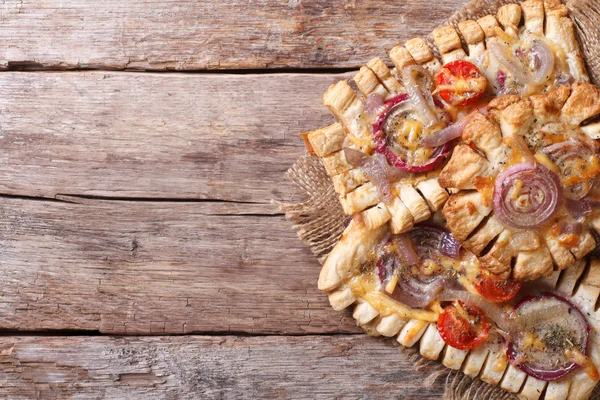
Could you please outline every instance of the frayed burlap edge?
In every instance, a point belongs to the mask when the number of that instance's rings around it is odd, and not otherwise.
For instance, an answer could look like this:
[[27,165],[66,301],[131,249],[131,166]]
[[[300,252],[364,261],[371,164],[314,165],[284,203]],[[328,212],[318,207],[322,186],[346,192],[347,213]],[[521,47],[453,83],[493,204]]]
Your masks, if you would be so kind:
[[[308,246],[322,264],[339,239],[347,221],[331,182],[319,158],[315,156],[306,154],[298,159],[286,174],[286,178],[294,182],[307,193],[308,199],[302,203],[294,204],[277,203],[304,244]],[[486,399],[501,400],[518,399],[515,395],[509,393],[496,386],[468,377],[461,372],[448,369],[438,361],[425,360],[414,348],[401,348],[402,352],[414,364],[417,370],[428,374],[424,381],[424,386],[431,386],[440,380],[445,379],[444,400],[473,400]],[[600,84],[600,29],[600,3],[596,0],[571,0],[566,3],[577,32],[592,82],[596,84]],[[479,18],[489,14],[496,14],[498,8],[506,4],[519,2],[507,0],[475,0],[449,18],[444,25],[455,25],[462,20]],[[598,385],[591,396],[591,400],[600,400],[600,388]]]

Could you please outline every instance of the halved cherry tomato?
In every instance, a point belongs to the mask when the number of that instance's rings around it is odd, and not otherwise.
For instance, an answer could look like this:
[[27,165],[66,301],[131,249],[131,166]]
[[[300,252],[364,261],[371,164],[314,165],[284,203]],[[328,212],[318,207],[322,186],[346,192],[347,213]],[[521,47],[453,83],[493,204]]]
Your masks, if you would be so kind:
[[451,346],[462,350],[475,348],[487,339],[490,325],[483,311],[479,308],[473,305],[456,300],[445,308],[439,315],[437,326],[439,334],[446,343]]
[[474,285],[478,292],[484,297],[495,302],[501,302],[506,301],[514,297],[518,292],[522,286],[521,282],[509,279],[503,279],[486,271],[483,271],[480,277],[475,281]]
[[441,97],[449,104],[460,107],[470,105],[477,101],[485,91],[487,86],[487,80],[481,73],[477,66],[467,61],[461,60],[457,60],[444,65],[439,72],[436,78],[436,83]]

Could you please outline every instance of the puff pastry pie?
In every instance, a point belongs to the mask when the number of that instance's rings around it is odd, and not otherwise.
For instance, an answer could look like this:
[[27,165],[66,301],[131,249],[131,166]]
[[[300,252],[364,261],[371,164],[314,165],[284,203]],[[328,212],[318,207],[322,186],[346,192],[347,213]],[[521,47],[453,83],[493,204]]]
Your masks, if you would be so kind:
[[600,91],[590,83],[567,9],[559,0],[529,0],[501,7],[497,14],[436,29],[430,42],[416,38],[392,49],[389,56],[395,67],[391,70],[379,57],[370,61],[349,81],[342,80],[331,86],[322,99],[339,122],[301,135],[309,151],[321,158],[345,213],[353,218],[324,264],[318,283],[336,311],[354,306],[353,317],[370,334],[396,337],[403,346],[418,345],[423,358],[441,359],[444,365],[531,399],[587,399],[598,380],[600,317],[595,310],[600,291],[600,261],[588,256],[596,251],[600,228],[600,190],[596,183],[600,170],[596,139],[600,139]]

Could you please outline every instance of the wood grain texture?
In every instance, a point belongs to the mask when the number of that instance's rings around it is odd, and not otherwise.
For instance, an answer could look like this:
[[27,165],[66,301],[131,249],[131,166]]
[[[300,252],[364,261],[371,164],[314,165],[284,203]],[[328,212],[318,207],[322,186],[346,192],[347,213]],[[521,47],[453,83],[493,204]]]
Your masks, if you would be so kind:
[[0,74],[0,148],[0,194],[53,197],[59,194],[146,198],[208,199],[265,203],[275,199],[291,202],[301,200],[301,192],[283,178],[284,173],[305,150],[298,133],[329,124],[334,120],[321,102],[322,94],[331,83],[348,76],[331,74],[271,74],[257,75],[129,73],[123,72],[83,72],[57,73],[6,72]]
[[443,392],[441,384],[433,385],[434,379],[426,380],[428,369],[417,372],[407,356],[399,351],[391,340],[374,339],[365,335],[292,337],[213,337],[199,336],[177,337],[135,337],[123,338],[101,337],[0,337],[0,360],[3,384],[0,388],[0,397],[14,400],[36,398],[129,399],[240,399],[329,399],[333,398],[356,399],[440,399]]
[[336,0],[332,1],[306,0],[273,1],[265,0],[190,1],[124,0],[111,0],[92,2],[84,0],[54,0],[41,2],[33,0],[5,0],[0,5],[1,26],[0,31],[0,66],[7,68],[54,69],[90,68],[97,69],[184,70],[267,68],[357,68],[376,56],[384,57],[392,47],[416,36],[424,36],[451,14],[466,4],[468,0],[449,0],[436,3],[435,7],[422,0],[395,1],[375,0]]
[[68,198],[63,201],[44,201],[1,198],[0,207],[0,328],[23,331],[60,329],[97,331],[114,334],[180,334],[198,332],[243,332],[255,334],[293,334],[359,332],[349,312],[339,313],[332,310],[325,295],[316,288],[320,266],[309,250],[302,245],[281,215],[274,215],[274,206],[204,202],[164,202],[108,201]]

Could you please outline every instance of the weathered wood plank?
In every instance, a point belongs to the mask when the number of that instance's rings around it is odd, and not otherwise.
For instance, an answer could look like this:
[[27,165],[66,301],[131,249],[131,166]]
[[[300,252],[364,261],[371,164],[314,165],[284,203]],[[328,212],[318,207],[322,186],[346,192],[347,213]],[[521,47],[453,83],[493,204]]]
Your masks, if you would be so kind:
[[245,398],[260,399],[329,399],[334,398],[357,399],[373,398],[382,399],[440,399],[443,393],[443,382],[425,379],[431,370],[417,372],[407,356],[394,347],[393,340],[374,339],[364,335],[335,336],[285,337],[216,337],[196,336],[174,337],[0,337],[0,362],[2,366],[0,397],[13,399],[58,398],[165,399]]
[[55,329],[88,330],[119,334],[175,334],[199,332],[245,332],[259,334],[289,334],[359,332],[349,313],[341,314],[332,310],[325,295],[315,288],[320,267],[314,256],[302,245],[282,216],[270,205],[199,202],[156,202],[84,200],[82,204],[62,202],[0,198],[0,328],[26,331]]
[[381,0],[337,0],[325,2],[317,0],[270,1],[266,0],[190,1],[109,0],[92,2],[84,0],[54,0],[41,3],[34,0],[5,0],[0,5],[1,24],[0,29],[0,66],[22,68],[69,69],[73,68],[159,70],[182,70],[308,67],[357,68],[374,56],[384,57],[392,47],[415,36],[425,36],[437,25],[465,4],[468,0],[448,0],[432,6],[428,0],[389,1]]
[[54,197],[58,194],[92,195],[118,197],[184,198],[229,200],[251,202],[268,202],[272,199],[297,201],[295,186],[284,180],[283,174],[305,150],[298,133],[331,123],[333,118],[321,103],[322,94],[331,83],[347,75],[324,74],[226,75],[169,74],[110,72],[35,73],[8,72],[0,74],[0,148],[0,194]]

